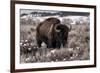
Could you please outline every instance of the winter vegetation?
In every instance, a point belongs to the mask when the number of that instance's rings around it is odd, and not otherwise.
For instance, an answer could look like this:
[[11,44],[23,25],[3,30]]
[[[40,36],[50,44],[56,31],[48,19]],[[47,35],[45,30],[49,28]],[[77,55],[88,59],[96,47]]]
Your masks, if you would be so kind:
[[[67,12],[68,13],[64,12],[51,12],[51,13],[46,11],[45,13],[41,12],[32,12],[32,10],[29,14],[28,12],[26,13],[22,12],[20,16],[20,63],[28,63],[45,62],[51,62],[66,61],[83,60],[89,60],[90,58],[89,51],[90,53],[90,26],[89,17],[89,13],[83,13],[79,12],[81,13]],[[72,28],[68,35],[68,41],[67,46],[65,49],[62,45],[60,49],[56,48],[55,49],[53,48],[47,48],[47,46],[43,41],[42,46],[43,47],[39,48],[36,43],[37,42],[36,39],[36,28],[39,23],[43,21],[47,18],[49,18],[50,17],[55,17],[59,19],[60,19],[61,23],[64,25],[71,25],[72,27]]]

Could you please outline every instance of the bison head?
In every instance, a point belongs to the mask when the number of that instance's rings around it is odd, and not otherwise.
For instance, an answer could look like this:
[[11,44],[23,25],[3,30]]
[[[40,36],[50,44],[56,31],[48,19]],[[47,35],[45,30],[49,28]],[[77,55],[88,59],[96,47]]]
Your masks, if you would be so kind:
[[60,47],[62,43],[63,47],[66,47],[67,45],[68,32],[71,30],[71,26],[69,27],[65,25],[60,24],[62,25],[57,25],[55,28],[55,33],[57,34],[55,34],[58,41],[59,41],[59,45],[56,46],[59,46],[60,44]]

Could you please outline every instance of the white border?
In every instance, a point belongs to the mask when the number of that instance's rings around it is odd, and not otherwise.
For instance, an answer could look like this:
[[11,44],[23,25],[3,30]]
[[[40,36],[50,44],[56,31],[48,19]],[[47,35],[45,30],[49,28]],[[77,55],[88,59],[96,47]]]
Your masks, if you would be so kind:
[[[69,7],[63,7],[49,6],[34,5],[17,4],[15,6],[15,69],[21,69],[36,68],[41,68],[50,67],[54,67],[69,66],[73,66],[88,65],[93,65],[94,63],[94,9],[85,8],[81,8]],[[20,53],[19,55],[20,51],[20,46],[19,45],[20,41],[19,43],[20,38],[19,34],[20,36],[20,18],[19,20],[20,16],[20,9],[33,9],[48,10],[56,10],[67,11],[82,12],[90,12],[90,45],[93,45],[91,46],[90,47],[90,60],[85,60],[87,61],[83,60],[85,61],[73,61],[67,62],[69,61],[65,62],[57,62],[43,63],[32,63],[24,64],[20,64]]]

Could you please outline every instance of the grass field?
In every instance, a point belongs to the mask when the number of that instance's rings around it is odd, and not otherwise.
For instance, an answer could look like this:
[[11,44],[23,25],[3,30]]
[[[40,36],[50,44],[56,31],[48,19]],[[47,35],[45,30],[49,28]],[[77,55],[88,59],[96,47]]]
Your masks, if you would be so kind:
[[[69,32],[68,39],[68,47],[65,48],[61,47],[60,49],[56,48],[55,49],[53,48],[47,48],[45,43],[42,43],[42,47],[40,48],[39,49],[36,43],[36,29],[37,25],[41,22],[39,19],[34,21],[32,19],[28,20],[22,19],[24,20],[20,19],[22,20],[20,25],[20,63],[28,63],[43,62],[50,62],[65,61],[83,60],[89,60],[90,58],[89,54],[90,50],[90,30],[89,26],[90,28],[89,22],[82,20],[80,21],[82,22],[78,22],[78,21],[73,24],[72,24],[69,22],[71,24],[72,28],[73,29]],[[67,19],[64,19],[65,26],[66,25],[67,25],[66,23]],[[85,18],[89,18],[87,17],[83,17],[83,19]],[[43,17],[39,18],[42,19],[42,18]]]

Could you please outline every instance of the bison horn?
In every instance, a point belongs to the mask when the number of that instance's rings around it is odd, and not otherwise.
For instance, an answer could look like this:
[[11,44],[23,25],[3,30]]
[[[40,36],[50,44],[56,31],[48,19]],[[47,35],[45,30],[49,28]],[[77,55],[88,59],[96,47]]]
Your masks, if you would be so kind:
[[56,28],[56,32],[60,32],[62,30],[57,30]]
[[58,28],[61,27],[59,25],[55,27],[55,31],[58,32],[62,31]]

